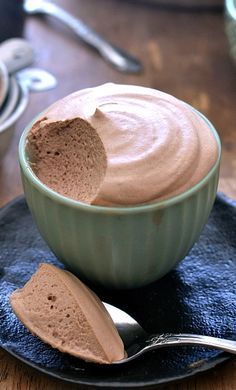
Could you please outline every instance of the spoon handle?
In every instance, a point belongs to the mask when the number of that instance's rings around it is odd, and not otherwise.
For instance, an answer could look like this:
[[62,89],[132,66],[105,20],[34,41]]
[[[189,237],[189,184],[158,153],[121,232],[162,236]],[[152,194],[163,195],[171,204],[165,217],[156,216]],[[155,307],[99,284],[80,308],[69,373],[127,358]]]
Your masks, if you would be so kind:
[[146,342],[146,346],[144,350],[170,346],[193,345],[204,346],[219,349],[229,353],[236,354],[236,341],[218,338],[216,337],[200,335],[190,334],[164,334],[162,335],[155,335],[150,337]]
[[48,1],[40,1],[39,6],[31,13],[44,13],[55,17],[62,22],[68,27],[73,30],[76,35],[85,42],[94,48],[109,62],[119,70],[122,71],[136,73],[141,71],[141,65],[139,61],[133,57],[122,50],[114,46],[88,26],[81,20],[75,17],[57,5]]

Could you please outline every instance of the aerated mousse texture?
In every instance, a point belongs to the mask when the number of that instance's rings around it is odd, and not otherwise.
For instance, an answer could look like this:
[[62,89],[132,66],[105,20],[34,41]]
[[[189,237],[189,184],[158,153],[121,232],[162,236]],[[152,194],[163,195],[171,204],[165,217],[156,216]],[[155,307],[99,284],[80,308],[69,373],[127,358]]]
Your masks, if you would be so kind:
[[61,351],[83,359],[89,361],[104,364],[123,359],[125,355],[124,346],[115,326],[109,314],[98,297],[76,277],[68,271],[64,271],[52,265],[46,264],[41,264],[38,270],[31,278],[22,289],[19,289],[12,293],[10,300],[13,310],[22,323],[34,334],[47,343]]
[[32,168],[40,180],[55,191],[65,196],[82,201],[82,202],[91,203],[97,193],[106,171],[106,153],[102,142],[96,131],[84,120],[79,118],[75,118],[71,120],[48,122],[46,117],[34,124],[28,137],[29,154]]

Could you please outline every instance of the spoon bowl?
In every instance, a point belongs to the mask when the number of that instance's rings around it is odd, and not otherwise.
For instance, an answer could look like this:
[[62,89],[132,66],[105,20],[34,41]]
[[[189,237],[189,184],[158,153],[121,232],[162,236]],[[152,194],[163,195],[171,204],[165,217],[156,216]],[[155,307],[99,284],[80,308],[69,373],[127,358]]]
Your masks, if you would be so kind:
[[236,354],[236,341],[219,338],[205,335],[189,334],[163,334],[151,335],[147,333],[135,319],[125,312],[110,304],[104,303],[105,306],[117,328],[118,331],[123,341],[127,356],[127,357],[119,361],[116,361],[111,364],[123,364],[131,361],[137,358],[143,354],[149,351],[160,348],[168,347],[189,345],[190,346],[202,346],[221,350],[229,353]]

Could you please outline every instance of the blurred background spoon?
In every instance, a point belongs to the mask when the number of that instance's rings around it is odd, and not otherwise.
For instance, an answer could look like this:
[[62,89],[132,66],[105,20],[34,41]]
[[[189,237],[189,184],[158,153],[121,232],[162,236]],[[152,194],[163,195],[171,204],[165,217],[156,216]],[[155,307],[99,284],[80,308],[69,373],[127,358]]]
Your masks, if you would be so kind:
[[139,60],[130,55],[123,50],[115,46],[93,30],[81,20],[73,16],[57,5],[47,0],[25,0],[23,4],[24,10],[27,14],[46,14],[54,17],[61,21],[68,27],[83,41],[97,50],[104,59],[105,59],[119,71],[131,73],[137,73],[142,70],[142,66]]

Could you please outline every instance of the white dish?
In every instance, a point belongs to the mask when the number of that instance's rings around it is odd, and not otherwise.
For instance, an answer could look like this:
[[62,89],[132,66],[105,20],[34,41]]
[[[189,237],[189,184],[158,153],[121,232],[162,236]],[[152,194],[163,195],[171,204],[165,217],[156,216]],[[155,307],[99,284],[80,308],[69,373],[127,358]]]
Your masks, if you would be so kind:
[[7,94],[9,85],[9,78],[7,69],[4,63],[2,62],[0,62],[0,109],[3,104]]
[[0,109],[0,124],[4,122],[14,111],[18,101],[20,92],[20,88],[14,76],[11,76],[10,78],[8,94],[7,95],[5,101],[3,105]]
[[2,123],[0,125],[0,160],[2,159],[6,152],[11,142],[14,133],[15,125],[15,124],[20,117],[23,113],[28,104],[29,94],[28,89],[24,88],[21,84],[19,87],[20,88],[20,92],[19,97],[15,111]]

